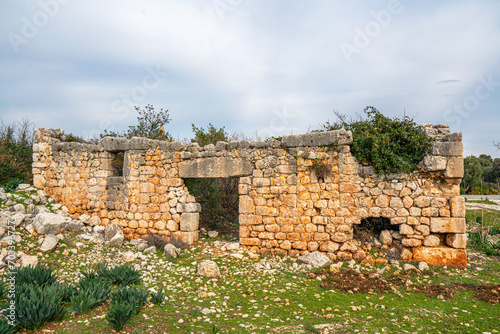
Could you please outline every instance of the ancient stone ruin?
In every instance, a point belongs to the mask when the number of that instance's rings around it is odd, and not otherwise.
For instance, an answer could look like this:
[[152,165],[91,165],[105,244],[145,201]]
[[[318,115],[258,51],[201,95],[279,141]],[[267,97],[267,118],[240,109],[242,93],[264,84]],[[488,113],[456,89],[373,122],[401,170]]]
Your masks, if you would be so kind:
[[67,142],[63,130],[37,129],[34,135],[33,174],[35,187],[41,188],[69,209],[69,213],[76,217],[82,214],[100,217],[103,225],[113,221],[122,226],[126,238],[137,238],[150,233],[180,238],[189,245],[195,243],[199,236],[199,213],[201,208],[184,184],[184,178],[239,178],[239,208],[240,246],[256,252],[298,255],[316,251],[323,252],[332,260],[364,260],[369,256],[367,244],[380,243],[394,256],[406,260],[424,261],[434,265],[466,266],[465,202],[459,195],[459,186],[463,173],[463,149],[461,133],[450,133],[449,126],[424,124],[420,127],[426,135],[435,139],[431,154],[425,157],[418,170],[410,174],[376,175],[372,167],[360,165],[351,154],[352,133],[344,130],[285,136],[280,140],[219,142],[202,147],[195,143],[171,142],[137,138],[130,139],[106,137],[97,145]]

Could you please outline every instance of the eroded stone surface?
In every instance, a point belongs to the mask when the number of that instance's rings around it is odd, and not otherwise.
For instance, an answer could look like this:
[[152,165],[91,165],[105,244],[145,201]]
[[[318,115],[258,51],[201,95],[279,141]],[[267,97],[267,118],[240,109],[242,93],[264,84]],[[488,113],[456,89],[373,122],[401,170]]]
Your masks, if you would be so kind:
[[429,265],[442,266],[467,267],[467,252],[463,249],[458,249],[447,247],[421,247],[413,249],[413,261],[422,261],[428,263]]

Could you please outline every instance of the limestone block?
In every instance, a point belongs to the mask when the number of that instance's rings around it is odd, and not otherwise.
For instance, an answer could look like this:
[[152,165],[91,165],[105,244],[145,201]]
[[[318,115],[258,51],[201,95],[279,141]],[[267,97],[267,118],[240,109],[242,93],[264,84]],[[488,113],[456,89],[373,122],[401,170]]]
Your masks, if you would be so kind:
[[464,174],[464,161],[462,156],[459,156],[455,157],[451,157],[448,161],[446,170],[444,176],[447,178],[462,178]]
[[239,221],[240,225],[257,225],[262,223],[262,216],[260,216],[249,214],[240,214],[239,217]]
[[465,198],[458,196],[450,198],[451,210],[451,215],[452,217],[463,218],[465,217],[466,210],[465,203]]
[[448,266],[463,267],[467,267],[467,252],[463,249],[458,249],[447,247],[419,247],[413,249],[413,261],[422,261],[435,266]]
[[463,143],[461,142],[455,142],[450,141],[446,142],[434,142],[432,146],[432,155],[439,156],[462,156],[463,154]]
[[248,196],[243,195],[239,197],[239,213],[242,214],[251,214],[255,213],[255,207],[253,199],[249,196]]
[[192,245],[196,243],[199,239],[199,231],[195,230],[197,231],[188,231],[190,232],[182,231],[180,234],[181,240],[185,243],[189,245]]
[[465,218],[456,218],[436,217],[432,217],[430,221],[430,228],[431,232],[436,233],[465,233],[466,229]]
[[347,241],[348,238],[347,235],[341,232],[336,232],[331,236],[331,240],[337,243],[342,243],[346,241]]
[[467,244],[467,238],[466,234],[448,234],[446,238],[446,244],[451,247],[461,249],[465,249]]
[[440,156],[427,155],[423,160],[423,163],[425,170],[430,171],[441,171],[446,169],[446,164],[447,162],[446,157]]
[[282,141],[282,145],[289,147],[316,146],[323,146],[331,144],[342,145],[350,145],[353,141],[351,132],[341,129],[342,130],[328,131],[318,133],[314,133],[295,135],[289,135],[283,136]]
[[217,157],[213,157],[196,160],[190,160],[181,162],[178,166],[179,170],[179,178],[209,178],[218,177],[222,178],[229,177],[238,177],[251,175],[254,168],[253,163],[249,160],[241,158]]
[[198,212],[194,213],[189,213],[185,212],[181,214],[180,226],[180,230],[189,232],[198,230],[199,222],[199,214]]
[[423,243],[424,246],[433,247],[439,246],[440,242],[440,240],[438,236],[434,235],[429,235],[424,238]]
[[200,212],[201,210],[201,205],[198,203],[187,203],[181,204],[183,203],[178,203],[176,207],[176,211],[180,213],[183,212],[191,213]]

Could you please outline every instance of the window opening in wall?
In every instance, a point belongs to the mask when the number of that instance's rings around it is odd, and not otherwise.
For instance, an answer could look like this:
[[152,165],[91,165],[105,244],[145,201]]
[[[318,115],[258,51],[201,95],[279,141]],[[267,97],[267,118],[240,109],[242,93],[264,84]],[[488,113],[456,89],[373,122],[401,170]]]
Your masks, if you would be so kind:
[[123,176],[124,164],[124,151],[118,151],[120,152],[111,153],[111,160],[112,176],[116,176],[120,177]]
[[392,225],[390,219],[385,217],[370,217],[361,220],[361,223],[353,226],[353,239],[359,241],[363,245],[373,244],[375,239],[379,238],[381,232],[385,230],[392,231],[399,231],[399,225]]
[[239,197],[238,192],[239,178],[191,178],[183,180],[191,195],[195,196],[196,200],[201,206],[200,219],[200,227],[208,231],[216,230],[220,235],[237,238],[239,235],[239,226],[238,222],[239,214]]

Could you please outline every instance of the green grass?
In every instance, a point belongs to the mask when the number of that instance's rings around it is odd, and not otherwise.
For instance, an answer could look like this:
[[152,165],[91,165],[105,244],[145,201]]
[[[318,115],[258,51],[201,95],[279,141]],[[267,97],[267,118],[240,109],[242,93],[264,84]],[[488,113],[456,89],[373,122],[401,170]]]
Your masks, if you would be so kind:
[[469,203],[475,203],[491,205],[499,205],[496,203],[491,201],[486,199],[487,200],[470,200],[466,199],[466,202]]

